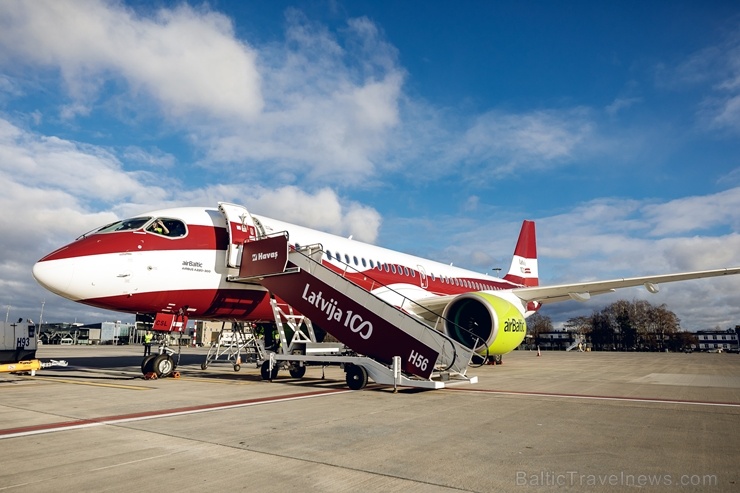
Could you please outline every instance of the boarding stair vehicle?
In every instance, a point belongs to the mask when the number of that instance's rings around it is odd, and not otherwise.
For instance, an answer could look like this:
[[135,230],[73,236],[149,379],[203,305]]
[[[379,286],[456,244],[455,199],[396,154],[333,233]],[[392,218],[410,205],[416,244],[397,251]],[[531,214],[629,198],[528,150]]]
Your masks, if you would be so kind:
[[[432,327],[424,320],[384,301],[322,264],[323,251],[321,245],[291,246],[286,232],[243,241],[238,276],[229,276],[228,282],[260,284],[274,296],[273,305],[280,344],[278,351],[268,352],[262,366],[262,378],[273,379],[282,365],[287,365],[292,376],[299,377],[305,373],[305,364],[340,364],[345,368],[347,385],[353,389],[362,389],[370,379],[379,384],[437,389],[455,383],[476,383],[478,378],[465,375],[476,352]],[[316,332],[319,327],[339,342],[322,342],[316,339]],[[287,304],[288,309],[280,308],[280,303]]]

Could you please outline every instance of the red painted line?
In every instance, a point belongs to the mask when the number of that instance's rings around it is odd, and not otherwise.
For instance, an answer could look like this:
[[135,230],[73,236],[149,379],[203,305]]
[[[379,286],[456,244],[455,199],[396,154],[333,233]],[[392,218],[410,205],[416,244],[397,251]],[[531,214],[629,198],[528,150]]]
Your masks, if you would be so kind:
[[535,392],[480,389],[457,388],[453,387],[446,387],[447,390],[475,393],[485,393],[507,395],[513,395],[562,398],[597,400],[605,400],[635,402],[681,404],[711,406],[740,407],[740,403],[733,402],[700,401],[690,400],[636,397],[612,396],[559,393]]
[[344,389],[330,389],[286,395],[288,396],[268,397],[184,407],[179,408],[158,410],[77,420],[5,429],[0,429],[0,439],[39,434],[111,424],[118,424],[128,422],[189,414],[251,406],[270,403],[275,403],[350,392],[352,391]]

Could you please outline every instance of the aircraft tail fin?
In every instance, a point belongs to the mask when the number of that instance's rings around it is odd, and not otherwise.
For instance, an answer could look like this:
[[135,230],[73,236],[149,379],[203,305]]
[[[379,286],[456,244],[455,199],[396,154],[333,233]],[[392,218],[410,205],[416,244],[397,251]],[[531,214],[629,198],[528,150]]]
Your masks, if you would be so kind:
[[538,286],[538,272],[535,225],[534,221],[525,220],[522,225],[510,268],[508,272],[502,279],[525,286]]

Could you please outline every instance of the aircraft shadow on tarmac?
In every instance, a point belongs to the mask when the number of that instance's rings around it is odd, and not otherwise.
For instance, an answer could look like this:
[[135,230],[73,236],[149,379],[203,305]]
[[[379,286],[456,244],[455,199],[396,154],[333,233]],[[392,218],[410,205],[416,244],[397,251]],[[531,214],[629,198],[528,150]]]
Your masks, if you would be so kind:
[[[56,378],[103,381],[142,380],[141,365],[144,355],[132,354],[133,355],[97,356],[74,356],[65,358],[69,366],[63,367],[54,367],[44,371],[44,378]],[[250,363],[243,364],[240,371],[233,371],[233,363],[225,361],[212,363],[206,371],[200,368],[204,358],[202,354],[181,354],[176,370],[184,377],[201,379],[206,381],[235,383],[258,382],[269,383],[262,379],[257,366]],[[322,371],[318,365],[310,365],[306,375],[300,379],[291,377],[286,370],[281,370],[273,383],[280,385],[289,385],[301,388],[312,388],[343,389],[347,388],[344,378],[338,379],[336,375],[322,377]],[[365,390],[393,391],[392,387],[371,384]],[[426,389],[398,388],[397,392],[405,394],[422,392]]]

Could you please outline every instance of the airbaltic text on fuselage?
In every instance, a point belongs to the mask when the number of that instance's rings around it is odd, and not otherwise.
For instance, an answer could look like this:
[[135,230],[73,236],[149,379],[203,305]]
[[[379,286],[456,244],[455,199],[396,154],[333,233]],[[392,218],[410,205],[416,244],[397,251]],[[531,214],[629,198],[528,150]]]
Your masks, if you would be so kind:
[[272,252],[265,252],[253,253],[252,256],[252,261],[260,261],[270,259],[276,259],[278,258],[278,254],[277,250]]
[[328,320],[333,320],[342,324],[361,337],[366,340],[370,338],[373,330],[373,326],[371,322],[363,319],[361,315],[350,310],[345,311],[339,306],[337,301],[332,298],[328,300],[324,298],[321,291],[315,292],[310,289],[310,284],[306,283],[302,296],[302,298],[326,314]]

